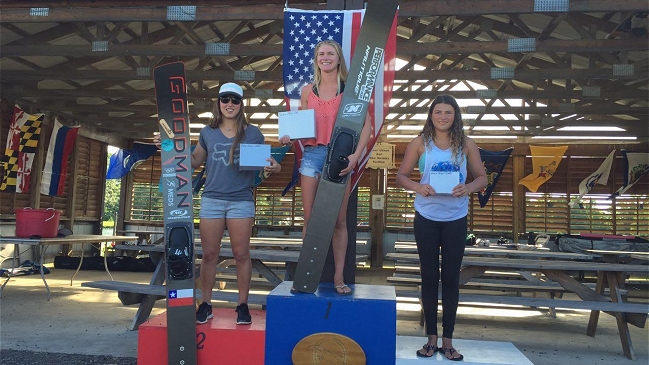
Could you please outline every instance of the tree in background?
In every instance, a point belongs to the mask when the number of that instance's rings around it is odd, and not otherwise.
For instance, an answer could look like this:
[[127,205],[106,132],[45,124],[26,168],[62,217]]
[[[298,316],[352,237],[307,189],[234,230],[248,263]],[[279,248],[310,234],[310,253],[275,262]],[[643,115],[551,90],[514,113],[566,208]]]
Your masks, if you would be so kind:
[[[105,189],[104,206],[102,220],[105,222],[114,220],[115,216],[118,211],[119,207],[120,192],[121,184],[121,179],[105,179],[105,185],[106,183]],[[109,152],[107,158],[107,164],[110,159],[113,153]]]
[[115,216],[118,211],[119,207],[121,180],[117,179],[110,179],[106,181],[106,185],[104,207],[102,220],[107,221],[114,220]]

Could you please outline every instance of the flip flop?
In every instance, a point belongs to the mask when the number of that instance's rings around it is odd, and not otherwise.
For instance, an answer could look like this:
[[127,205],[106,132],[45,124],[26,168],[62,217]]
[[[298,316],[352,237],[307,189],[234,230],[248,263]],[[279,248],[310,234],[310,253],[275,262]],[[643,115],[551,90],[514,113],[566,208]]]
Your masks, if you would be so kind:
[[[457,351],[455,348],[451,347],[452,348],[442,348],[441,350],[447,359],[451,361],[462,361],[464,357],[463,356],[463,355],[458,352]],[[452,354],[456,353],[460,356],[458,357],[453,357],[454,355]],[[451,356],[449,359],[449,355]]]
[[[353,293],[353,291],[348,285],[344,284],[340,285],[338,285],[334,286],[335,289],[337,294],[340,295],[349,295]],[[345,287],[349,289],[351,290],[348,292],[347,293],[344,289]]]
[[[421,357],[428,358],[434,356],[437,351],[439,351],[439,348],[435,345],[430,345],[427,344],[423,345],[423,350],[427,353],[421,353],[419,349],[418,351],[417,349],[416,354],[417,357]],[[432,353],[431,355],[427,355],[428,351],[432,351]]]

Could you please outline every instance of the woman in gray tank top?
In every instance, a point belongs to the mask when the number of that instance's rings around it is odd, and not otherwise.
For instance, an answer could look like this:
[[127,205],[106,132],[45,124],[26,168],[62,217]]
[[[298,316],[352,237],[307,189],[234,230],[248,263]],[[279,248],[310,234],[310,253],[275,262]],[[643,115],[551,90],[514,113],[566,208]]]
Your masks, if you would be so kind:
[[[203,252],[200,270],[202,301],[196,313],[196,322],[201,324],[213,317],[211,300],[212,290],[215,284],[216,267],[224,232],[227,228],[236,265],[237,284],[238,288],[237,324],[250,324],[252,320],[247,303],[248,299],[252,269],[249,250],[250,238],[254,222],[255,206],[253,191],[257,171],[239,169],[239,145],[244,144],[264,144],[264,136],[257,127],[249,124],[244,114],[243,91],[239,85],[232,83],[224,83],[219,90],[219,98],[214,102],[213,115],[209,124],[201,130],[198,143],[192,153],[192,167],[197,168],[203,165],[206,171],[206,177],[201,198],[200,221],[200,235]],[[281,172],[281,167],[272,157],[268,159],[270,165],[264,167],[264,174]]]

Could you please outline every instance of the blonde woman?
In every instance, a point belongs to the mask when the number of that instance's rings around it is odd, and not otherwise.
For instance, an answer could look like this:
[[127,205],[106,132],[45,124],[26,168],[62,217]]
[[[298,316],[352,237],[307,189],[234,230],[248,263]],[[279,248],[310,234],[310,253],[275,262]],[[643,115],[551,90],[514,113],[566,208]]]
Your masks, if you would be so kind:
[[[314,77],[313,82],[302,88],[301,95],[301,104],[300,109],[314,109],[316,122],[316,138],[303,139],[304,151],[300,167],[302,200],[304,212],[303,238],[308,226],[320,176],[324,167],[328,144],[330,143],[338,110],[342,99],[348,72],[345,63],[341,47],[336,41],[327,40],[316,44],[313,61]],[[337,293],[341,295],[348,295],[352,293],[351,288],[345,284],[343,273],[347,247],[348,235],[346,221],[347,206],[351,188],[348,179],[344,198],[338,214],[332,240],[334,260],[334,285]],[[352,172],[356,166],[360,157],[368,142],[371,134],[371,124],[368,116],[365,121],[356,151],[348,157],[349,165],[341,171],[340,175],[344,176]],[[291,143],[290,136],[281,136],[280,142],[286,144]]]

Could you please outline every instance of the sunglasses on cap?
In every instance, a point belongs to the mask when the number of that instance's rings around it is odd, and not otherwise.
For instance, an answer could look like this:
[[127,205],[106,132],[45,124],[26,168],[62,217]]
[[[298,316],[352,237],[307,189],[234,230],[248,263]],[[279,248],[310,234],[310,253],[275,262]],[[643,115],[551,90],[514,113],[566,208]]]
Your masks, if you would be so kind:
[[221,103],[226,104],[230,103],[231,101],[233,105],[238,105],[240,104],[242,100],[241,99],[234,96],[221,96],[223,97],[219,97]]

